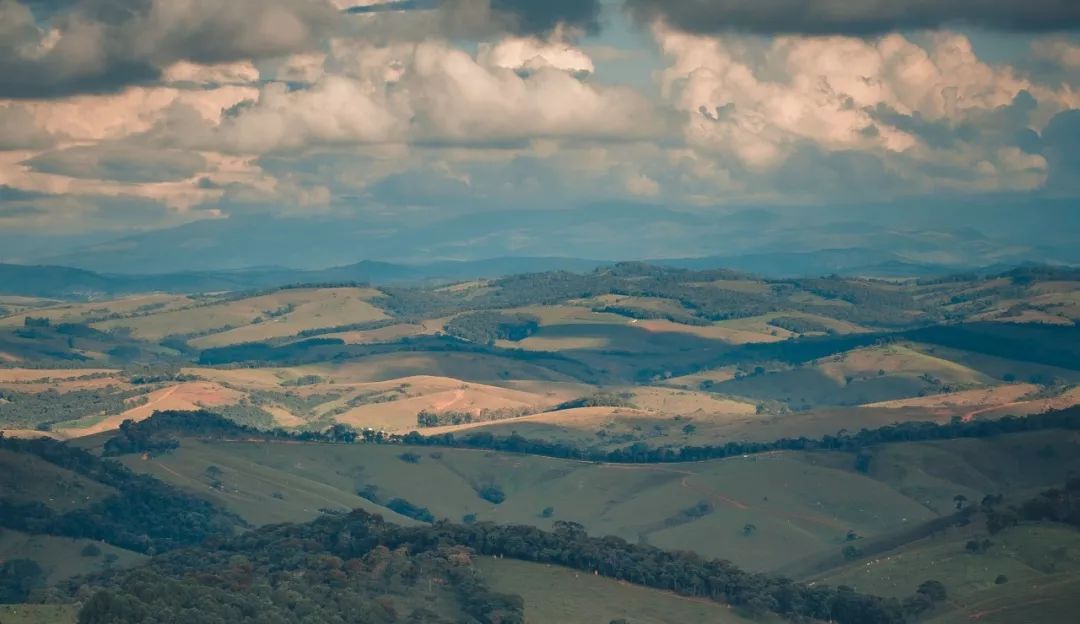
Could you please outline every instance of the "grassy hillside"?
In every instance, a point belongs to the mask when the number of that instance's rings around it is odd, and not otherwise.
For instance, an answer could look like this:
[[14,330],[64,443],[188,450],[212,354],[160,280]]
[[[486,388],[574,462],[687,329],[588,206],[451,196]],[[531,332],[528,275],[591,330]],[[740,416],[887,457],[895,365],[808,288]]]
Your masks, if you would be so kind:
[[[178,450],[155,459],[126,458],[127,465],[210,497],[256,523],[317,517],[321,509],[376,508],[398,498],[428,509],[434,518],[487,520],[550,527],[556,519],[580,522],[593,534],[618,536],[671,549],[691,549],[707,556],[726,557],[752,570],[777,569],[810,557],[837,554],[847,544],[849,531],[866,540],[886,536],[952,513],[957,493],[975,501],[988,492],[1024,493],[1055,484],[1070,470],[1080,469],[1080,437],[1073,433],[1041,432],[988,439],[896,444],[875,448],[867,475],[856,470],[852,454],[781,452],[697,463],[650,465],[613,465],[458,449],[413,448],[397,446],[204,442],[184,439]],[[212,492],[206,470],[216,465],[221,486]],[[498,491],[499,503],[487,493]]]
[[525,623],[530,624],[583,624],[604,623],[620,619],[643,624],[682,624],[688,622],[708,622],[717,624],[783,621],[775,618],[744,618],[728,607],[713,602],[635,586],[557,566],[486,557],[476,560],[477,567],[495,590],[522,595],[525,603]]

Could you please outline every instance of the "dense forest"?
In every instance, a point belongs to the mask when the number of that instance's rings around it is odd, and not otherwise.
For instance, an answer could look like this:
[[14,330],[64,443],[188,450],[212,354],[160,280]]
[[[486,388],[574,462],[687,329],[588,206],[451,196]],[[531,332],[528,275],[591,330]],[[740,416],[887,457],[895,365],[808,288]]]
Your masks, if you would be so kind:
[[92,501],[82,508],[59,512],[40,502],[28,502],[11,499],[0,493],[0,526],[30,533],[100,540],[127,549],[145,553],[160,552],[187,545],[197,544],[212,536],[228,536],[244,525],[242,520],[210,503],[148,476],[135,473],[115,461],[104,460],[89,452],[48,438],[29,440],[7,438],[0,434],[0,449],[16,453],[30,455],[114,489],[117,493],[100,500]]
[[749,613],[774,613],[793,619],[813,619],[844,624],[894,624],[932,608],[935,598],[912,589],[912,596],[902,601],[865,595],[844,587],[808,586],[783,578],[745,572],[731,563],[629,543],[615,537],[590,538],[578,524],[559,521],[552,532],[524,526],[501,526],[488,523],[461,525],[444,522],[408,528],[385,522],[380,517],[358,510],[343,516],[327,516],[308,524],[272,526],[192,550],[186,550],[156,558],[148,567],[131,571],[111,571],[71,583],[58,594],[86,599],[79,616],[80,624],[140,622],[152,612],[160,623],[189,622],[191,605],[199,605],[199,622],[337,622],[354,621],[387,622],[399,621],[424,622],[463,621],[461,617],[446,617],[447,603],[439,612],[419,611],[416,598],[431,595],[433,607],[440,592],[452,593],[464,621],[503,624],[524,622],[523,602],[518,596],[492,593],[469,565],[474,555],[490,555],[559,565],[623,581],[730,604]]

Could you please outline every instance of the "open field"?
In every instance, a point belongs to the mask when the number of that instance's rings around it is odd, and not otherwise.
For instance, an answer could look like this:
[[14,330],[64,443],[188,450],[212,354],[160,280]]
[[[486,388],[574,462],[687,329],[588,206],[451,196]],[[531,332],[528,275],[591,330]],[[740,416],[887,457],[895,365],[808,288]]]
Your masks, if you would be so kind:
[[0,490],[4,497],[21,502],[39,502],[58,512],[84,508],[115,493],[112,488],[35,457],[0,449]]
[[85,323],[89,321],[101,320],[114,315],[142,315],[159,314],[193,305],[194,301],[185,295],[148,294],[103,301],[51,305],[44,307],[39,307],[6,317],[0,319],[0,326],[23,326],[26,317],[47,318],[54,324],[65,323]]
[[[127,567],[135,565],[147,558],[143,555],[98,541],[41,535],[30,535],[16,531],[5,529],[0,536],[0,561],[7,561],[13,559],[31,559],[41,566],[47,577],[47,583],[51,584],[77,576],[89,574],[113,567]],[[96,548],[95,554],[83,554],[83,549],[91,544]],[[0,619],[5,624],[7,620]]]
[[[277,291],[271,294],[199,305],[132,318],[106,321],[94,324],[96,328],[106,330],[116,327],[128,327],[136,337],[155,341],[173,334],[209,334],[201,339],[207,347],[293,335],[301,330],[377,320],[386,317],[383,312],[368,302],[380,293],[374,289],[357,288],[304,289],[298,288]],[[223,334],[212,338],[212,334]]]
[[637,586],[556,566],[511,560],[484,557],[476,560],[475,564],[495,590],[521,595],[525,601],[525,624],[587,624],[604,623],[622,618],[639,624],[683,624],[693,622],[721,624],[745,622],[774,622],[774,618],[750,619],[741,617],[729,607],[706,600],[679,596],[675,594]]
[[[995,439],[888,445],[874,451],[869,474],[856,473],[852,454],[839,453],[772,453],[698,463],[650,465],[614,465],[456,449],[410,448],[399,446],[202,442],[184,439],[179,450],[155,459],[126,458],[127,465],[211,497],[255,523],[314,518],[321,508],[341,509],[372,505],[355,494],[362,490],[381,504],[398,497],[429,509],[434,517],[458,521],[472,513],[479,520],[550,527],[554,520],[574,520],[596,535],[614,535],[671,549],[692,549],[706,556],[728,558],[752,570],[777,569],[809,557],[840,552],[848,530],[869,539],[901,531],[952,512],[954,495],[963,494],[974,501],[987,492],[1027,493],[1059,483],[1068,471],[1080,468],[1080,435],[1042,432]],[[209,465],[221,468],[224,490],[211,490],[205,472]],[[504,492],[505,501],[495,505],[478,494],[490,486]],[[1046,445],[1055,445],[1050,459],[1038,459]],[[400,454],[415,452],[414,461],[402,461]]]

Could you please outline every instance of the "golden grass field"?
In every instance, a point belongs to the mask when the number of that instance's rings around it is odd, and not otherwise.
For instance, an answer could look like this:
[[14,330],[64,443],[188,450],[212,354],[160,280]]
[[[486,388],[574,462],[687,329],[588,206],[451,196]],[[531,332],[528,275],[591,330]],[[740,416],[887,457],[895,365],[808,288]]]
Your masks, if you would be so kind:
[[158,340],[169,335],[205,333],[210,334],[191,341],[201,348],[293,335],[303,330],[385,319],[385,313],[368,302],[380,294],[377,290],[366,288],[344,288],[310,289],[299,288],[278,291],[271,294],[191,306],[138,317],[105,321],[93,324],[97,329],[106,330],[116,327],[129,328],[136,337],[151,340]]

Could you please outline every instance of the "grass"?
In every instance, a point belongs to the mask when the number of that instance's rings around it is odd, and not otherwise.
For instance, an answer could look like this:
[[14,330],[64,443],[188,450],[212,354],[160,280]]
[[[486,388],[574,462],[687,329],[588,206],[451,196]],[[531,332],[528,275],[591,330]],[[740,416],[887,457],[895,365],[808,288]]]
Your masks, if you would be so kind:
[[110,301],[53,305],[26,311],[0,319],[0,326],[23,326],[25,317],[48,318],[54,323],[73,323],[102,318],[111,314],[139,314],[153,311],[159,313],[192,305],[192,300],[183,295],[151,294],[121,298]]
[[495,591],[519,594],[525,599],[525,624],[590,624],[605,623],[621,618],[636,624],[682,624],[692,622],[708,622],[718,624],[749,622],[772,622],[772,618],[750,620],[742,617],[727,606],[701,599],[682,597],[675,594],[637,586],[560,567],[506,559],[480,558],[474,563]]
[[[185,441],[176,452],[151,460],[128,457],[124,463],[220,502],[255,524],[302,520],[318,516],[321,508],[342,509],[361,507],[389,513],[356,496],[361,489],[372,487],[381,502],[399,497],[429,509],[435,517],[459,521],[469,513],[482,520],[550,527],[555,520],[580,521],[593,535],[616,535],[666,548],[695,550],[705,556],[727,558],[751,570],[774,570],[808,557],[840,551],[849,530],[868,538],[890,535],[952,511],[952,497],[961,492],[973,501],[986,492],[1028,492],[1058,484],[1069,469],[1080,468],[1080,446],[1061,446],[1056,457],[1033,467],[1031,457],[1051,439],[1061,439],[1061,434],[1046,432],[1002,439],[890,445],[874,457],[870,475],[855,473],[850,453],[776,453],[678,465],[612,465],[468,450],[417,448],[418,463],[399,460],[406,448],[398,446],[232,443]],[[477,492],[492,484],[507,494],[499,506],[483,500]],[[223,470],[223,490],[212,490],[205,474],[211,464]],[[706,502],[708,512],[687,517],[681,512]],[[545,507],[555,508],[550,519],[540,516]],[[743,535],[747,524],[757,527],[751,536]]]
[[[103,543],[90,540],[40,535],[30,535],[6,529],[0,535],[0,561],[15,559],[30,559],[36,561],[47,574],[47,583],[52,584],[77,576],[93,573],[106,569],[106,556],[113,555],[117,558],[111,565],[115,567],[133,566],[146,559],[143,555]],[[81,556],[83,548],[91,544],[97,546],[101,553],[96,556]]]
[[[368,288],[329,288],[325,289],[290,289],[278,291],[271,294],[165,311],[135,318],[112,320],[94,324],[99,329],[105,330],[115,327],[129,327],[136,337],[151,340],[158,340],[172,334],[226,334],[215,338],[207,337],[196,339],[201,347],[213,346],[292,335],[302,330],[320,327],[329,327],[384,318],[384,313],[367,302],[379,292]],[[262,319],[261,323],[253,324],[257,319]]]
[[112,488],[40,459],[30,454],[0,450],[0,492],[2,496],[25,502],[34,501],[40,502],[59,512],[83,508],[115,493]]

